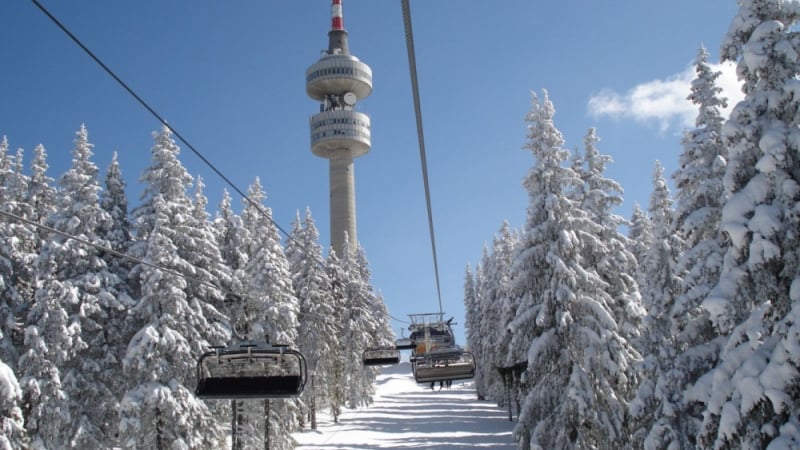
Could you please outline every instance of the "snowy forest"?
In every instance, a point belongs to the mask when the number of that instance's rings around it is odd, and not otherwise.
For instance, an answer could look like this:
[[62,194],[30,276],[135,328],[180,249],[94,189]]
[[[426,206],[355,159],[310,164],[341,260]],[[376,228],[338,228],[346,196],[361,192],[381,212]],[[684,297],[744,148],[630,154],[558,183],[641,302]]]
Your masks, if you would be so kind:
[[[369,404],[376,369],[361,366],[361,354],[367,347],[391,344],[394,337],[383,300],[370,284],[371,274],[363,249],[325,256],[311,212],[299,213],[284,243],[265,203],[266,195],[257,178],[250,186],[239,215],[233,209],[231,196],[224,191],[216,216],[210,217],[202,179],[192,177],[178,160],[179,150],[167,126],[153,134],[152,159],[139,180],[145,185],[139,204],[129,210],[125,183],[115,154],[101,184],[86,126],[75,133],[71,167],[56,180],[47,175],[46,150],[40,145],[35,148],[26,174],[22,149],[11,155],[7,138],[0,140],[0,364],[0,449],[132,448],[177,449],[228,447],[234,405],[238,432],[234,448],[294,448],[291,432],[314,425],[317,410],[336,416],[343,410]],[[288,344],[304,353],[313,376],[298,399],[247,401],[201,401],[194,395],[197,358],[212,347],[241,341]]]
[[745,96],[724,119],[719,110],[726,102],[715,82],[719,75],[710,69],[708,52],[701,48],[695,61],[696,74],[689,98],[697,108],[695,127],[684,132],[677,170],[671,176],[675,192],[671,192],[662,165],[656,161],[648,207],[636,206],[628,221],[613,212],[622,203],[622,187],[604,174],[612,158],[600,152],[595,128],[586,132],[582,150],[569,151],[554,121],[554,107],[547,94],[532,96],[526,147],[536,160],[523,183],[529,195],[526,224],[519,230],[504,222],[476,266],[466,268],[465,291],[467,342],[477,361],[476,388],[479,397],[516,408],[520,418],[513,432],[521,449],[635,448],[652,449],[800,449],[800,126],[800,31],[800,2],[775,0],[739,0],[739,10],[722,42],[721,59],[735,62]]
[[[689,100],[698,108],[695,126],[682,135],[678,169],[670,175],[655,161],[649,205],[636,205],[629,219],[615,212],[623,203],[623,187],[605,174],[612,157],[601,152],[599,132],[589,128],[579,149],[569,149],[555,123],[555,108],[546,91],[532,95],[524,148],[533,155],[533,164],[522,184],[528,193],[527,220],[519,230],[504,221],[474,267],[465,267],[466,345],[476,358],[476,396],[516,410],[515,438],[520,449],[800,449],[800,18],[800,2],[785,0],[742,0],[722,45],[720,60],[735,62],[745,97],[723,118],[721,108],[726,104],[705,48],[698,50]],[[6,136],[0,142],[0,449],[130,448],[179,449],[228,447],[232,421],[238,425],[234,448],[293,448],[292,431],[315,427],[317,411],[337,417],[344,409],[370,405],[376,371],[360,364],[363,349],[394,343],[384,301],[373,286],[365,251],[325,252],[310,210],[298,213],[287,236],[281,237],[259,180],[254,180],[238,209],[227,191],[212,215],[200,176],[191,176],[179,160],[180,150],[167,126],[154,133],[150,164],[138,178],[145,188],[137,203],[129,205],[121,168],[115,156],[103,176],[96,164],[86,126],[75,132],[71,167],[57,178],[49,174],[45,147],[13,152]],[[197,358],[212,347],[245,340],[289,344],[304,353],[313,376],[298,399],[249,401],[200,401],[194,394]]]

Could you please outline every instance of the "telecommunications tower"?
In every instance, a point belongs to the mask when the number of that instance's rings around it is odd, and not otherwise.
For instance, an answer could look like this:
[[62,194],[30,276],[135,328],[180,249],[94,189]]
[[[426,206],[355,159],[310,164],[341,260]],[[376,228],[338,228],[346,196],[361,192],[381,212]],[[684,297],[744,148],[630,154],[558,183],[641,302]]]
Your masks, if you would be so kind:
[[352,249],[357,246],[354,168],[353,159],[367,153],[371,148],[370,118],[365,114],[355,110],[356,103],[372,93],[372,69],[349,52],[347,33],[344,27],[341,0],[332,0],[331,12],[332,20],[328,48],[317,62],[306,70],[306,92],[309,97],[321,102],[320,111],[310,118],[311,150],[315,155],[329,160],[330,208],[330,244],[339,256],[343,254],[344,238],[346,232]]

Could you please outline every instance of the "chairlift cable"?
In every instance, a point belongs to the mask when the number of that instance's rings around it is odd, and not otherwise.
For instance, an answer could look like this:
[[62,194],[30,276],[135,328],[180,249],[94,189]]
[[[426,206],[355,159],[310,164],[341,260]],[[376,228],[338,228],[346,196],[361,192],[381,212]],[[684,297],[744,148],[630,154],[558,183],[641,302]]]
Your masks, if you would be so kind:
[[[242,295],[216,285],[210,282],[202,280],[144,260],[136,257],[90,241],[74,235],[58,230],[54,228],[28,219],[6,211],[0,210],[0,216],[4,216],[9,219],[15,220],[58,235],[81,244],[92,247],[117,257],[150,267],[168,274],[215,289],[239,299],[243,299]],[[295,314],[299,316],[304,316],[313,317],[329,323],[334,323],[328,317],[318,314],[296,311]],[[278,309],[289,310],[285,306]]]
[[144,100],[126,83],[71,32],[37,0],[31,0],[35,5],[94,61],[140,104],[163,125],[171,130],[173,134],[205,164],[250,205],[254,207],[290,240],[294,241],[307,255],[325,268],[325,262],[311,254],[303,245],[298,242],[265,211],[262,207],[252,200],[235,184],[198,150],[182,136],[180,132],[171,125],[152,107]]
[[431,244],[436,285],[439,309],[440,314],[443,310],[435,238],[427,164],[425,148],[422,115],[416,65],[414,42],[410,11],[409,0],[401,0],[403,18],[411,81],[420,156],[428,220],[429,232]]

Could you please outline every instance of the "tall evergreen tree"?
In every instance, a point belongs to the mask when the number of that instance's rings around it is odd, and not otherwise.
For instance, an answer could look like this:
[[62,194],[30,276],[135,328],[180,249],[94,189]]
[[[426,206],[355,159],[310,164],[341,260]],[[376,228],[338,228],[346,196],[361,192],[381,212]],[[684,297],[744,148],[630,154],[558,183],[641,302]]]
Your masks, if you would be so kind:
[[[243,287],[247,301],[257,309],[250,312],[255,320],[249,328],[246,338],[254,340],[265,340],[274,344],[294,344],[297,340],[297,334],[299,305],[294,293],[289,265],[277,229],[271,219],[271,210],[264,205],[266,195],[258,178],[248,189],[248,201],[243,212],[243,221],[249,235],[249,247],[250,257],[244,269],[247,282]],[[296,403],[292,400],[266,400],[247,405],[250,417],[247,421],[251,426],[252,438],[264,437],[258,446],[267,445],[271,448],[280,450],[293,447],[294,443],[290,433],[297,428],[297,412]]]
[[[2,240],[2,271],[4,280],[3,303],[0,307],[0,316],[3,326],[3,335],[2,358],[12,369],[16,369],[18,356],[26,350],[20,344],[23,328],[29,324],[27,321],[28,313],[34,300],[35,280],[34,262],[41,250],[43,234],[31,225],[6,219],[0,225]],[[44,219],[38,212],[49,214],[53,207],[52,195],[55,191],[52,185],[45,186],[38,183],[49,183],[53,180],[45,175],[47,167],[45,160],[46,154],[42,145],[36,147],[34,160],[31,168],[35,178],[33,182],[21,172],[23,152],[20,148],[15,157],[8,154],[8,144],[5,136],[0,144],[0,207],[6,212],[33,221],[43,223]],[[40,205],[43,209],[37,209],[32,205]]]
[[631,216],[628,236],[629,240],[629,250],[635,257],[637,262],[636,279],[637,283],[641,289],[645,282],[643,273],[645,254],[652,244],[652,223],[646,212],[638,203],[634,203],[632,215]]
[[[19,238],[20,234],[31,239],[30,228],[25,225],[3,217],[0,224],[0,359],[15,371],[21,349],[16,338],[21,336],[23,325],[22,321],[29,298],[26,294],[32,284],[32,272],[27,263],[33,258],[24,249]],[[17,214],[16,195],[13,189],[12,180],[14,176],[12,169],[12,159],[8,152],[8,141],[4,135],[0,141],[0,209],[7,213]]]
[[316,429],[316,411],[331,404],[331,380],[335,356],[341,345],[339,341],[340,327],[335,320],[336,312],[331,287],[331,281],[323,264],[323,251],[319,241],[319,234],[309,208],[306,212],[302,222],[298,211],[290,238],[286,245],[286,253],[293,279],[293,287],[300,306],[300,326],[298,330],[297,346],[309,362],[311,377],[309,389],[304,395],[306,409],[312,429]]
[[[340,347],[334,354],[331,372],[329,379],[330,387],[330,412],[336,424],[338,419],[346,403],[347,377],[345,370],[345,360],[350,355],[347,338],[342,334],[340,338]],[[334,309],[334,318],[342,331],[346,329],[345,318],[349,313],[346,309],[345,288],[345,275],[339,259],[333,249],[329,249],[326,265],[328,276],[331,281],[331,292]]]
[[19,406],[22,397],[22,393],[16,377],[12,369],[0,360],[0,450],[10,450],[28,448],[29,440],[24,426],[21,408]]
[[[370,320],[366,321],[367,328],[370,332],[371,336],[369,346],[374,347],[390,346],[394,344],[395,338],[390,322],[389,314],[382,296],[376,292],[371,282],[372,273],[366,255],[365,249],[359,243],[355,253],[355,260],[359,271],[359,275],[366,285],[366,303]],[[373,367],[368,372],[373,379],[376,373]]]
[[188,260],[212,245],[205,242],[192,242],[189,236],[198,236],[197,224],[192,214],[193,206],[185,190],[193,180],[178,160],[179,149],[173,140],[169,129],[165,126],[160,133],[154,133],[151,163],[140,178],[145,184],[142,204],[132,211],[134,230],[137,240],[131,248],[131,253],[156,267],[140,264],[133,267],[129,275],[138,296],[138,303],[132,308],[127,332],[132,336],[123,363],[128,385],[122,404],[120,431],[122,444],[127,447],[164,449],[170,447],[218,447],[221,432],[207,406],[191,394],[196,381],[194,368],[197,356],[206,351],[210,345],[228,341],[228,335],[215,321],[220,314],[209,301],[216,297],[216,289],[187,280],[184,276],[204,275]]
[[698,108],[696,127],[685,134],[679,168],[673,175],[676,188],[676,207],[673,218],[672,231],[683,239],[685,250],[680,254],[676,263],[676,272],[683,274],[678,294],[669,314],[672,342],[676,355],[665,368],[655,385],[654,399],[660,405],[645,441],[645,448],[694,447],[700,430],[701,415],[709,393],[685,388],[692,385],[717,362],[720,349],[720,341],[712,327],[707,312],[702,309],[701,304],[719,278],[725,241],[719,231],[721,208],[724,198],[722,179],[728,153],[721,141],[722,119],[719,109],[725,106],[725,100],[719,96],[721,90],[715,83],[721,72],[713,72],[708,63],[708,52],[701,47],[697,55],[695,66],[697,75],[693,82],[689,98]]
[[602,448],[624,447],[626,441],[626,397],[636,379],[631,367],[636,357],[619,332],[613,313],[613,299],[596,287],[605,284],[593,270],[585,266],[582,258],[584,237],[596,236],[600,230],[575,200],[574,191],[582,186],[582,181],[574,171],[564,165],[570,154],[562,148],[563,138],[553,124],[554,109],[545,92],[543,102],[533,95],[531,112],[527,116],[529,142],[524,146],[533,153],[536,162],[523,182],[529,194],[528,215],[523,237],[513,270],[514,288],[521,298],[516,317],[510,327],[515,334],[513,338],[530,337],[525,377],[528,389],[514,433],[521,448]]
[[[466,343],[467,348],[472,351],[476,358],[475,351],[480,345],[480,333],[479,329],[480,323],[480,317],[478,301],[476,290],[475,279],[470,265],[468,264],[465,269],[464,282],[465,329]],[[486,400],[485,389],[482,380],[478,378],[478,368],[476,367],[476,376],[475,383],[476,393],[478,400]]]
[[349,244],[349,237],[345,236],[343,255],[339,261],[342,278],[335,280],[341,284],[344,302],[342,306],[343,313],[342,324],[343,329],[342,340],[342,345],[344,352],[345,396],[347,408],[355,408],[370,404],[372,400],[374,375],[372,368],[364,367],[362,363],[363,352],[373,343],[374,330],[375,324],[371,304],[371,288],[363,277],[363,273],[356,254]]
[[717,329],[728,337],[718,365],[704,380],[712,393],[704,417],[700,443],[710,448],[793,448],[800,445],[800,392],[797,388],[800,377],[800,348],[797,344],[800,331],[800,196],[800,176],[797,80],[800,70],[800,40],[797,29],[800,5],[794,1],[743,0],[722,45],[722,59],[738,62],[737,71],[746,96],[733,109],[723,129],[723,142],[730,152],[724,182],[729,197],[722,208],[721,229],[730,239],[724,258],[719,282],[703,304]]
[[46,174],[49,167],[46,161],[47,154],[43,145],[39,144],[34,149],[34,156],[31,162],[31,175],[25,193],[25,202],[30,205],[31,211],[30,220],[43,223],[54,211],[56,207],[56,191],[53,185],[54,180]]
[[248,232],[243,223],[242,217],[233,211],[231,203],[231,197],[227,190],[224,190],[214,224],[219,242],[220,255],[225,265],[230,271],[231,276],[227,284],[222,280],[222,286],[229,292],[238,293],[238,295],[229,294],[225,301],[227,313],[231,318],[233,324],[241,312],[239,308],[246,300],[242,298],[244,291],[245,280],[244,269],[250,257],[248,250]]
[[[28,351],[19,362],[24,373],[23,383],[26,393],[26,409],[31,412],[30,431],[35,443],[52,448],[107,447],[113,445],[116,433],[115,426],[119,391],[114,391],[111,384],[121,376],[114,356],[120,347],[109,346],[105,328],[110,315],[120,314],[129,300],[119,289],[122,281],[109,271],[97,248],[54,234],[45,244],[37,260],[37,287],[34,305],[29,316]],[[92,152],[85,127],[81,126],[76,135],[72,166],[59,180],[60,189],[56,198],[57,210],[46,219],[48,225],[62,232],[99,245],[107,245],[99,236],[99,230],[108,225],[109,218],[99,207],[99,188],[96,166],[91,161]],[[62,426],[57,432],[53,426]]]
[[586,254],[587,265],[596,269],[598,274],[607,286],[606,290],[613,299],[614,316],[623,335],[629,342],[640,335],[643,318],[645,314],[636,277],[638,267],[636,256],[629,250],[632,245],[628,238],[620,233],[620,227],[631,225],[628,221],[614,213],[614,209],[621,205],[623,191],[620,184],[605,176],[606,166],[613,161],[610,156],[601,154],[597,148],[598,138],[595,128],[590,128],[584,138],[585,160],[586,167],[581,175],[584,185],[585,194],[582,199],[582,206],[589,216],[600,228],[599,235],[592,241]]
[[682,240],[672,232],[672,201],[661,163],[656,161],[653,177],[653,190],[648,211],[652,226],[652,243],[645,253],[640,269],[644,283],[641,287],[642,300],[647,312],[644,321],[643,333],[638,342],[639,350],[645,356],[640,368],[641,381],[635,399],[631,404],[633,439],[636,447],[641,446],[650,428],[664,405],[660,403],[658,380],[670,367],[676,355],[671,328],[670,312],[680,287],[680,278],[676,268],[677,257],[682,250]]
[[513,353],[508,351],[511,346],[511,333],[506,329],[513,319],[517,309],[517,297],[511,292],[511,266],[520,238],[505,220],[493,239],[491,254],[483,265],[484,274],[483,283],[485,288],[481,300],[484,304],[481,317],[480,330],[483,360],[483,372],[488,398],[504,405],[507,399],[503,381],[498,370],[499,367],[511,366],[520,362]]
[[[474,378],[477,390],[481,396],[488,398],[492,398],[490,393],[496,390],[491,384],[491,380],[492,374],[488,373],[493,369],[489,362],[491,355],[486,353],[487,347],[483,334],[482,335],[485,322],[496,323],[491,318],[487,309],[494,306],[486,300],[490,288],[488,283],[484,281],[486,278],[486,268],[490,262],[490,253],[488,245],[484,244],[480,262],[476,268],[475,275],[475,313],[477,317],[473,332],[475,344],[471,349],[476,363],[476,369]],[[522,349],[519,353],[525,353],[528,349]],[[521,343],[520,347],[525,346]],[[495,349],[489,349],[491,352]]]
[[[119,164],[116,151],[114,153],[111,162],[105,176],[105,189],[101,192],[100,203],[101,208],[109,215],[111,221],[109,226],[104,229],[101,236],[108,244],[111,249],[124,254],[128,253],[132,240],[131,226],[128,213],[128,199],[125,191],[126,187]],[[131,265],[129,260],[112,255],[104,255],[110,269],[119,276],[126,279]]]
[[[109,447],[115,444],[118,407],[117,400],[122,393],[119,381],[122,375],[118,356],[124,347],[118,331],[128,307],[133,303],[122,287],[123,281],[109,269],[99,249],[54,235],[46,244],[43,252],[55,265],[56,271],[48,277],[40,277],[40,286],[47,292],[52,292],[48,286],[52,281],[64,285],[64,293],[58,299],[69,314],[70,328],[76,331],[74,357],[61,366],[65,391],[69,397],[73,414],[71,446],[76,448]],[[89,143],[87,129],[82,125],[76,133],[71,168],[60,178],[56,201],[58,209],[46,220],[53,228],[107,248],[110,244],[101,237],[112,224],[110,215],[100,207],[100,186],[98,180],[98,168],[91,160],[93,145]]]

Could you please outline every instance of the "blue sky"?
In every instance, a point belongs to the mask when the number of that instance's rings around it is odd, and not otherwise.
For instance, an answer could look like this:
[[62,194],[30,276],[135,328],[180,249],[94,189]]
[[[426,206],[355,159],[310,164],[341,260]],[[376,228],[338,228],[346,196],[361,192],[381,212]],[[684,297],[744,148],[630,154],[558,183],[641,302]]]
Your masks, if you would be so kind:
[[[533,2],[529,0],[475,1],[411,1],[444,312],[456,317],[458,338],[463,340],[463,288],[465,265],[475,266],[504,219],[517,228],[524,224],[528,197],[520,183],[534,160],[522,147],[526,140],[525,115],[530,109],[530,92],[547,89],[556,109],[555,123],[564,135],[567,148],[581,148],[588,127],[597,127],[600,151],[615,158],[607,173],[625,188],[625,203],[618,213],[628,218],[634,201],[647,206],[654,162],[661,159],[670,175],[675,169],[680,148],[680,132],[693,121],[693,109],[684,101],[692,75],[691,64],[701,43],[716,61],[722,39],[737,9],[735,0]],[[296,212],[310,206],[326,246],[328,242],[328,163],[310,152],[308,120],[319,106],[305,95],[304,73],[326,47],[331,14],[329,0],[273,1],[55,1],[40,1],[196,148],[243,190],[259,176],[278,224],[289,230]],[[438,309],[401,14],[400,1],[343,0],[344,18],[352,53],[373,68],[374,92],[358,106],[372,118],[372,150],[355,163],[358,237],[368,256],[375,284],[394,318]],[[42,143],[47,150],[51,176],[57,178],[70,166],[73,133],[85,122],[95,151],[94,160],[104,172],[116,150],[135,206],[142,188],[137,179],[150,160],[151,134],[161,125],[27,0],[0,2],[0,135],[7,135],[11,149],[25,148],[27,164],[35,145]],[[212,209],[216,209],[224,184],[203,162],[182,145],[181,160],[192,174],[203,176]],[[733,79],[729,75],[730,96],[736,95]]]

